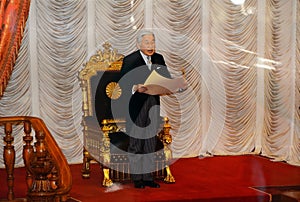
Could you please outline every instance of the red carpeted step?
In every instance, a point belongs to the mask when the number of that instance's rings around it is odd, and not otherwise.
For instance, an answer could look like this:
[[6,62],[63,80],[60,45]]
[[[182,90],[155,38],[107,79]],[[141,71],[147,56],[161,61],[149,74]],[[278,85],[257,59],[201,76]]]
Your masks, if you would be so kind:
[[[85,202],[106,201],[126,201],[130,202],[149,201],[172,201],[177,202],[182,201],[227,202],[259,202],[270,201],[271,195],[265,191],[253,188],[254,187],[283,186],[295,186],[300,184],[300,167],[290,165],[280,162],[274,162],[259,156],[246,155],[244,156],[218,156],[206,158],[186,158],[178,159],[171,167],[172,172],[176,180],[176,184],[166,184],[159,182],[161,186],[159,189],[155,189],[147,187],[141,190],[135,189],[131,183],[126,183],[122,184],[118,183],[113,187],[107,188],[101,186],[102,172],[98,164],[91,164],[91,175],[90,179],[82,179],[81,174],[82,164],[70,165],[73,178],[73,185],[70,195],[71,197],[69,202],[81,201]],[[19,198],[26,196],[25,173],[24,168],[15,168],[15,196]],[[1,185],[0,198],[5,198],[7,193],[6,184],[6,176],[5,169],[0,169],[0,181]],[[286,197],[291,197],[287,194]]]

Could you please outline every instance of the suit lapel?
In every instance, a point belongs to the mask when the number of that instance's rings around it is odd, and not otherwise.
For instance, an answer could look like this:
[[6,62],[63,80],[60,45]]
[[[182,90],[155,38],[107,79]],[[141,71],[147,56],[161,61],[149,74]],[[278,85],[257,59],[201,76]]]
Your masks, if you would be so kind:
[[138,61],[138,65],[141,66],[142,65],[146,65],[146,64],[140,52],[140,50],[137,51],[138,56],[138,60],[136,61]]

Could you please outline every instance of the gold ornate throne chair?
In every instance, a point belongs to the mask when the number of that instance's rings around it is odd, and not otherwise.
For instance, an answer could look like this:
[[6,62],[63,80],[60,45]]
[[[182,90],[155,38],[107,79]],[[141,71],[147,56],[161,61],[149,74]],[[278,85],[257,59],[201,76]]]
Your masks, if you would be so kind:
[[[111,106],[118,107],[112,104],[115,100],[122,99],[122,90],[118,84],[122,63],[124,56],[119,54],[117,50],[112,48],[108,42],[103,44],[103,50],[98,50],[96,54],[90,57],[89,61],[83,65],[83,69],[79,73],[79,78],[81,83],[83,104],[82,102],[83,118],[82,122],[84,139],[82,178],[90,178],[90,161],[94,160],[99,163],[103,171],[103,180],[102,185],[107,187],[112,185],[115,181],[126,181],[130,180],[129,167],[129,161],[127,155],[128,137],[125,132],[125,116],[119,115],[119,117],[112,116]],[[175,180],[171,173],[169,166],[172,156],[169,146],[172,140],[170,133],[170,126],[166,117],[162,120],[162,129],[157,135],[157,139],[158,143],[156,155],[156,171],[153,173],[156,179],[161,179],[168,183],[174,183]]]

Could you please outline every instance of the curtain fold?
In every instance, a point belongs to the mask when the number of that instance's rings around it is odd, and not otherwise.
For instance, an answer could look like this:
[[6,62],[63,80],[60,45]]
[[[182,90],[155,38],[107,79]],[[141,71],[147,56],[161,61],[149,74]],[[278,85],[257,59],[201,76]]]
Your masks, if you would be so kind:
[[38,40],[36,45],[37,49],[38,79],[39,87],[39,93],[40,115],[45,122],[61,148],[67,159],[71,162],[81,162],[82,148],[82,137],[80,128],[82,115],[81,108],[81,91],[78,79],[78,70],[85,61],[87,45],[86,42],[86,1],[43,1],[41,0],[36,2],[37,19],[37,23],[36,31]]

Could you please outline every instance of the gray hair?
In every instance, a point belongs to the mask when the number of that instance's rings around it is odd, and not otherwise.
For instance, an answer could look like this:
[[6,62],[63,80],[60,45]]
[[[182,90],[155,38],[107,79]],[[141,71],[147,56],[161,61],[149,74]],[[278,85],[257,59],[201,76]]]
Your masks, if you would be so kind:
[[148,35],[153,35],[153,36],[155,40],[155,36],[153,32],[149,30],[145,29],[143,29],[139,31],[137,35],[137,43],[140,44],[142,40],[143,36]]

